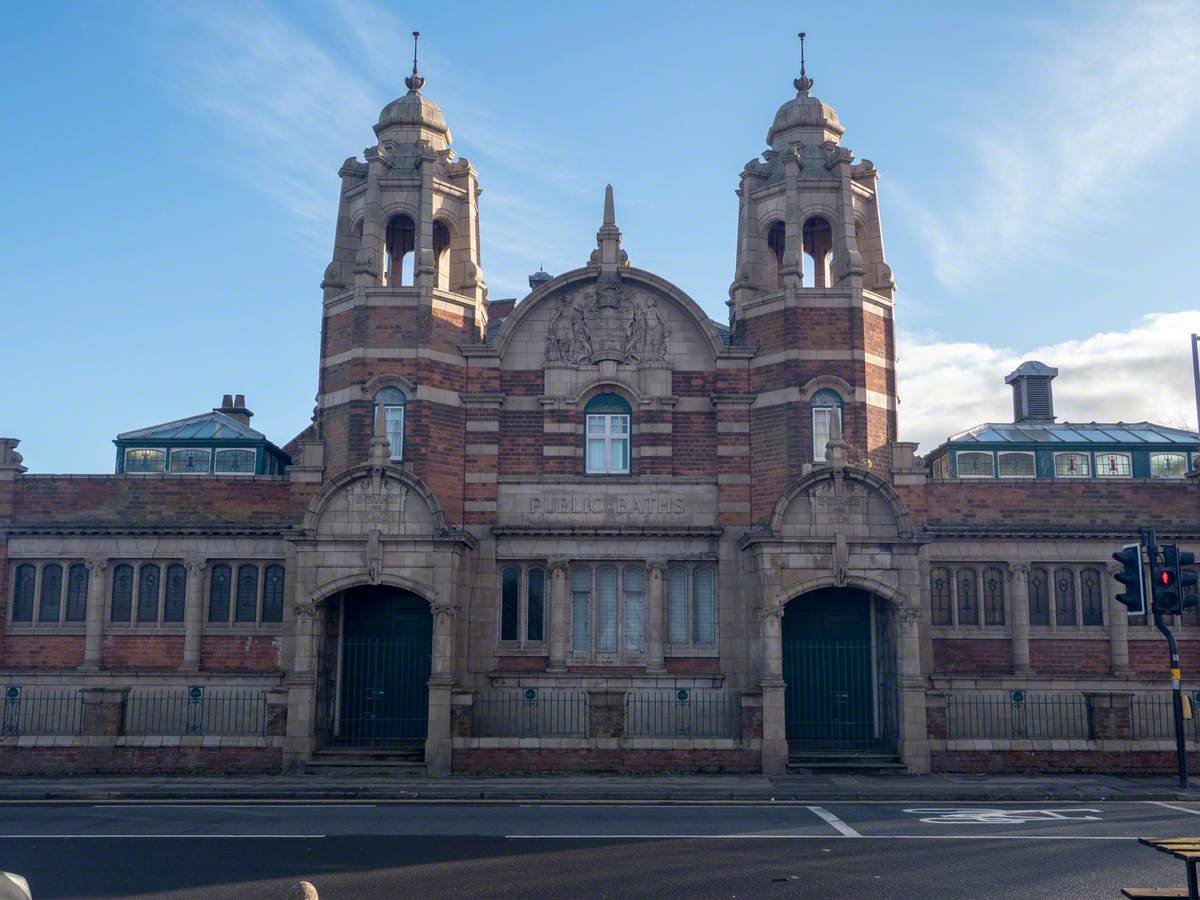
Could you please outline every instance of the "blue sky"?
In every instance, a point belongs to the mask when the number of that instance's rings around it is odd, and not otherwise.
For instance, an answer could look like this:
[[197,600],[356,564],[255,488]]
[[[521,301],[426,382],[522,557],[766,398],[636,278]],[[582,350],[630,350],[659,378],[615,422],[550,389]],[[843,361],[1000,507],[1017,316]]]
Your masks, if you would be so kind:
[[723,3],[411,4],[326,0],[313,3],[7,4],[0,11],[0,275],[6,288],[0,433],[17,437],[31,471],[110,472],[116,432],[203,411],[227,392],[245,392],[257,427],[282,444],[308,423],[316,385],[321,273],[330,256],[340,162],[368,146],[380,107],[403,91],[413,28],[421,29],[425,93],[445,110],[459,152],[480,170],[484,272],[493,298],[525,293],[525,276],[542,264],[553,273],[583,264],[594,241],[606,181],[615,186],[618,218],[632,262],[674,281],[720,320],[733,270],[737,173],[756,153],[799,68],[795,31],[806,29],[815,93],[840,111],[848,146],[880,167],[886,253],[899,282],[901,434],[929,449],[948,433],[1009,412],[1002,374],[1030,355],[1060,367],[1056,396],[1061,417],[1194,423],[1187,334],[1200,328],[1193,288],[1200,280],[1200,175],[1191,163],[1200,143],[1200,3],[855,4],[852,14],[829,4],[758,3],[752,16]]

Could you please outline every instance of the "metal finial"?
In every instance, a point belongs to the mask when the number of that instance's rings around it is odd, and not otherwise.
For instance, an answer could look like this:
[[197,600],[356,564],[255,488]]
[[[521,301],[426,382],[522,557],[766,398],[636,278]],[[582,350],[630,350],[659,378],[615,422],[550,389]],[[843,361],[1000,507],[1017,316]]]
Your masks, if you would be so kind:
[[419,92],[426,80],[418,74],[418,48],[420,32],[415,30],[412,34],[414,39],[413,62],[412,74],[405,79],[405,84],[411,92]]
[[812,79],[807,77],[805,59],[805,49],[804,45],[806,36],[806,32],[800,32],[799,35],[801,47],[801,73],[799,78],[794,80],[794,86],[800,94],[807,94],[811,89],[814,83]]

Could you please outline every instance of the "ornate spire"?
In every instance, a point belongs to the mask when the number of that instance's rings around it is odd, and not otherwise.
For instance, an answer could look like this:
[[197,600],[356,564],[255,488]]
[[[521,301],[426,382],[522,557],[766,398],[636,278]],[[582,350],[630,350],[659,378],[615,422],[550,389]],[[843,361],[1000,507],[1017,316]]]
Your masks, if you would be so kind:
[[605,226],[615,226],[615,208],[612,184],[606,185],[604,205],[603,220],[602,224]]
[[807,77],[805,62],[804,44],[806,33],[801,31],[799,35],[801,46],[801,72],[800,77],[794,80],[794,86],[800,95],[807,95],[811,89],[814,83],[812,79]]
[[414,40],[413,63],[412,74],[405,78],[405,84],[408,88],[410,92],[419,93],[425,82],[424,78],[418,74],[417,53],[420,34],[417,30],[412,33]]

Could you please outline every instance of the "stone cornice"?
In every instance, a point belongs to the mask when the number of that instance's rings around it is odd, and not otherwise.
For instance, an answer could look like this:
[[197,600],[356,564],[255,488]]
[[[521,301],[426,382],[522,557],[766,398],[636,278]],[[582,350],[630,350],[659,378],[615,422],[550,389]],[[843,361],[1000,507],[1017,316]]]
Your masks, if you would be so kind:
[[553,526],[534,524],[526,526],[496,526],[492,528],[492,535],[497,538],[520,537],[603,537],[626,538],[630,537],[647,538],[659,537],[719,539],[725,530],[718,526],[685,526],[651,525],[591,526],[587,525]]
[[177,524],[145,525],[130,525],[118,523],[49,523],[45,524],[13,524],[7,529],[8,536],[76,535],[153,536],[169,535],[204,536],[263,536],[289,539],[295,535],[298,526],[290,523],[274,526],[215,524],[181,525]]

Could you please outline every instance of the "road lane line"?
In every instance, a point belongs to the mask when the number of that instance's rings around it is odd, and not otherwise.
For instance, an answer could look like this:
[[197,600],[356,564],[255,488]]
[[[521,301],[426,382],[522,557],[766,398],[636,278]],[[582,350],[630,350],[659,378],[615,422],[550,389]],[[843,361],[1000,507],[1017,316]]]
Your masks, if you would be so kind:
[[1162,801],[1148,801],[1152,804],[1174,810],[1200,816],[1200,811],[1175,805]]
[[863,837],[860,833],[848,825],[841,819],[827,810],[820,806],[808,806],[807,809],[819,817],[845,837]]
[[375,808],[375,804],[360,804],[346,803],[334,805],[330,804],[255,804],[241,803],[219,804],[197,804],[114,803],[110,804],[90,804],[92,809],[217,809],[221,810],[242,809],[252,810],[267,809],[358,809]]
[[327,836],[323,834],[261,834],[231,833],[227,834],[207,833],[158,834],[136,833],[78,833],[74,834],[55,833],[51,834],[0,834],[0,840],[80,839],[188,839],[192,838],[209,839],[322,839]]
[[[650,834],[507,834],[503,837],[508,840],[602,840],[635,839],[675,840],[833,840],[850,839],[851,835],[771,834],[677,834],[656,833]],[[964,840],[987,841],[1003,840],[1052,841],[1138,841],[1137,836],[1053,835],[875,835],[864,835],[855,833],[854,837],[865,840]]]

